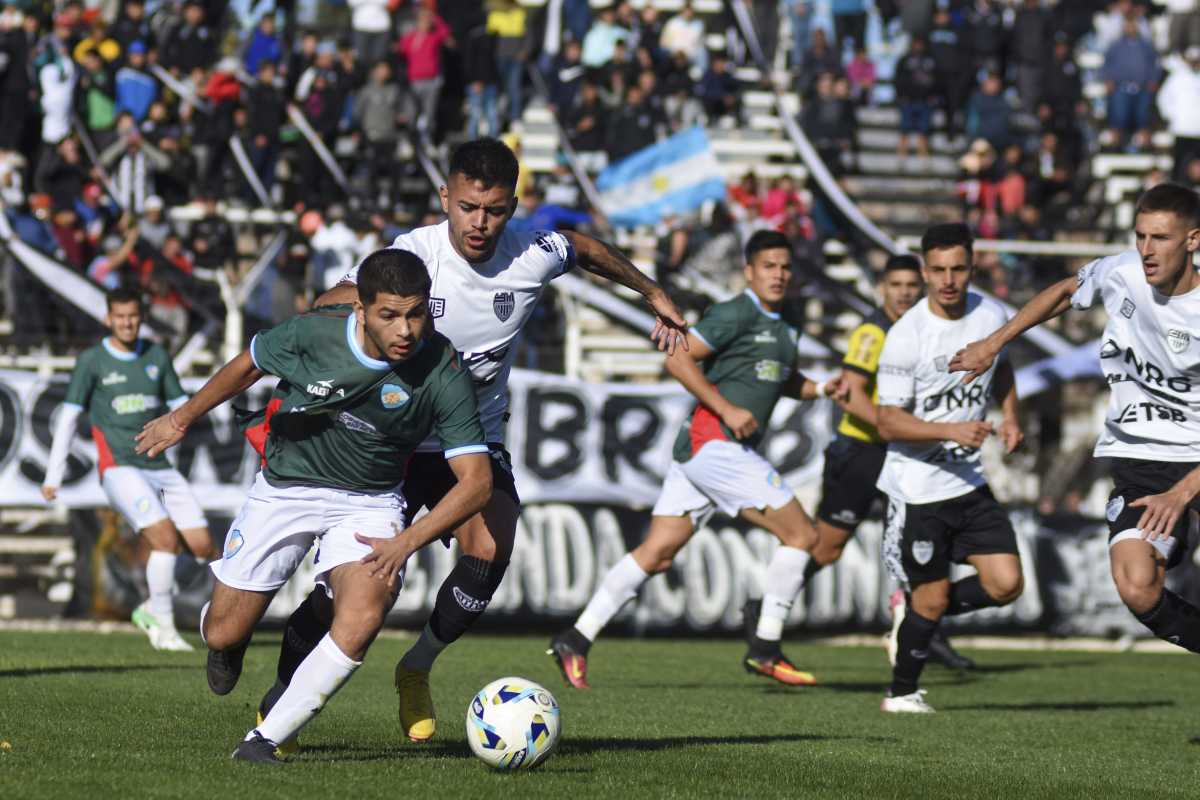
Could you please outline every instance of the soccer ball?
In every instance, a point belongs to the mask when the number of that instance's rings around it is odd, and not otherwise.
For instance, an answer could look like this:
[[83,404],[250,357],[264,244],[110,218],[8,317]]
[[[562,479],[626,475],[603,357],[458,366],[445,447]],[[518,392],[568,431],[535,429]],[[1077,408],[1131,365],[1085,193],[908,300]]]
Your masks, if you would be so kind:
[[508,770],[533,768],[546,759],[556,746],[560,733],[560,709],[553,695],[538,683],[519,677],[506,677],[491,682],[477,693],[467,710],[466,731],[471,751],[492,768]]

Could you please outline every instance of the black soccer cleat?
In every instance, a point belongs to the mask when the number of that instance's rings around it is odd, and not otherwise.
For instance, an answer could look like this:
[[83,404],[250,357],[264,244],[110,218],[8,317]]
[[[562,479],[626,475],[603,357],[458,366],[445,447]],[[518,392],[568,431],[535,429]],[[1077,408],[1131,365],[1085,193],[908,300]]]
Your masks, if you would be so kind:
[[546,653],[553,656],[567,684],[575,689],[590,689],[587,679],[587,653],[591,643],[573,627],[558,633],[551,641]]
[[930,641],[928,648],[928,656],[929,660],[955,670],[970,670],[975,669],[976,665],[972,659],[956,651],[942,632],[938,629]]
[[251,737],[239,743],[231,757],[234,761],[244,761],[254,763],[262,763],[278,765],[282,765],[287,762],[276,755],[277,745],[255,731]]
[[244,655],[249,642],[248,641],[225,651],[210,650],[207,658],[206,675],[210,690],[215,694],[223,696],[231,692],[236,686],[242,672]]

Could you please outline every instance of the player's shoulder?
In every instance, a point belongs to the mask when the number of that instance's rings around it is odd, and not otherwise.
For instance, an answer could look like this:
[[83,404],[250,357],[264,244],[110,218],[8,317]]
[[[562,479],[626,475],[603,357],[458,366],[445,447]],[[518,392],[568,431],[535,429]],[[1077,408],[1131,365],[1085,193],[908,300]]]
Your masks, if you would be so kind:
[[161,343],[143,339],[139,348],[139,353],[140,357],[153,361],[171,360],[165,347]]
[[919,337],[919,333],[928,321],[931,315],[928,306],[928,298],[923,297],[890,326],[887,332],[888,341],[899,340],[907,336]]
[[437,251],[443,242],[449,247],[449,239],[444,230],[448,223],[444,221],[437,224],[421,226],[400,234],[395,238],[390,246],[393,249],[398,249],[410,251],[424,258]]
[[881,309],[877,309],[868,316],[856,327],[852,333],[852,337],[857,338],[866,335],[883,337],[887,334],[893,323]]
[[998,322],[1002,324],[1008,320],[1009,316],[1008,309],[999,301],[990,297],[971,291],[967,299],[968,309],[967,313],[972,316],[978,316],[981,320],[989,322]]
[[1081,285],[1089,280],[1094,280],[1102,283],[1107,280],[1119,275],[1125,277],[1140,277],[1142,273],[1142,259],[1136,250],[1128,250],[1115,254],[1096,259],[1090,262],[1080,269],[1077,274],[1077,284]]
[[469,379],[469,375],[462,361],[461,355],[450,340],[444,335],[435,331],[426,340],[424,347],[424,356],[429,366],[430,374],[436,378],[436,382],[442,384],[465,378]]
[[715,321],[732,321],[746,319],[757,313],[753,301],[747,292],[743,292],[731,298],[714,303],[705,310],[702,315],[702,320]]

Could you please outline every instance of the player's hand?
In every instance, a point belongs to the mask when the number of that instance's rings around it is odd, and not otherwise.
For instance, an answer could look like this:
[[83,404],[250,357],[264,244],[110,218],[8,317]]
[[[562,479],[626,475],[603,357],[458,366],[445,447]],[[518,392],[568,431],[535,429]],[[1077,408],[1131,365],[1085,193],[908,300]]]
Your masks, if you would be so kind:
[[144,426],[142,432],[135,437],[135,451],[139,454],[146,454],[151,457],[155,457],[182,440],[188,427],[180,424],[172,411],[149,422]]
[[59,487],[47,485],[43,485],[41,488],[41,493],[43,497],[47,502],[51,502],[56,499]]
[[967,372],[962,384],[969,384],[988,370],[999,353],[990,346],[986,339],[969,344],[955,354],[949,365],[949,372]]
[[1144,539],[1152,541],[1156,539],[1167,540],[1187,509],[1191,496],[1184,490],[1175,487],[1163,493],[1141,497],[1131,502],[1130,507],[1145,508],[1136,526],[1141,532]]
[[1024,439],[1024,434],[1017,419],[1005,419],[1000,426],[998,433],[1004,443],[1005,453],[1010,454],[1014,453],[1021,445]]
[[758,423],[751,412],[743,408],[734,406],[727,412],[721,415],[721,420],[739,440],[744,439],[754,434],[758,427]]
[[389,538],[368,537],[356,532],[355,537],[359,543],[372,547],[372,551],[361,559],[361,563],[370,567],[368,571],[369,576],[387,582],[388,590],[395,590],[398,577],[412,553],[405,537],[400,536],[402,528],[394,522],[392,526],[397,536]]
[[826,384],[824,393],[840,406],[844,407],[849,402],[851,390],[850,381],[842,375],[838,375],[836,378],[830,379]]
[[688,324],[665,291],[659,289],[646,297],[656,315],[655,324],[650,335],[658,350],[663,351],[672,356],[677,346],[681,345],[685,351],[689,349],[687,338]]
[[969,422],[952,423],[952,430],[949,438],[964,447],[971,449],[979,449],[989,435],[995,432],[991,423],[986,421],[973,421]]

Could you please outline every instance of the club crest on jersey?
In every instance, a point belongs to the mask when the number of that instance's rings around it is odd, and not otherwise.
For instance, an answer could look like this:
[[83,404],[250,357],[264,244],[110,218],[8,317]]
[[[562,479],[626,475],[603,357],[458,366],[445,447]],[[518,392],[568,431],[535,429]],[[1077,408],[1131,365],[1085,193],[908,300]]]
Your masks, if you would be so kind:
[[1167,341],[1169,349],[1174,353],[1178,354],[1184,352],[1190,344],[1190,335],[1188,332],[1176,329],[1169,329],[1167,335]]
[[159,367],[154,364],[150,364],[145,367],[145,373],[151,381],[156,381],[160,373]]
[[918,540],[913,542],[912,547],[912,555],[917,564],[922,565],[928,564],[932,558],[934,551],[934,545],[932,541],[926,540]]
[[1126,319],[1131,319],[1136,308],[1135,304],[1128,298],[1125,298],[1120,308],[1120,312]]
[[436,297],[430,296],[428,303],[431,318],[439,318],[444,315],[445,307],[445,299],[440,297]]
[[223,558],[228,559],[233,558],[241,550],[245,543],[243,535],[238,529],[234,529],[230,533],[225,544]]
[[390,409],[394,409],[403,405],[409,401],[410,395],[403,387],[390,383],[384,385],[381,389],[381,401],[385,408]]
[[513,292],[507,291],[505,292],[496,292],[493,298],[493,309],[496,316],[501,322],[506,322],[512,314],[515,308],[515,298]]

